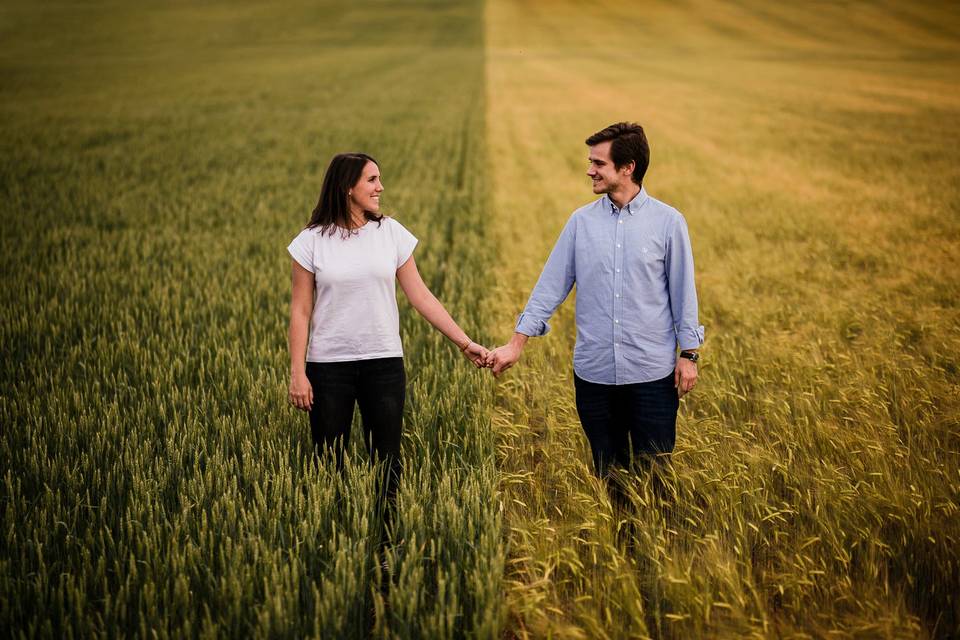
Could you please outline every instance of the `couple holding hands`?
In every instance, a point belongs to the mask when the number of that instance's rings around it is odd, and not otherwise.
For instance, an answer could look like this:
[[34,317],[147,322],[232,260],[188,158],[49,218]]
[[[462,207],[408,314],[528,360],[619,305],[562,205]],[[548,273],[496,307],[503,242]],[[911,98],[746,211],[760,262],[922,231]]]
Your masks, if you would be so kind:
[[401,471],[400,451],[405,382],[395,285],[398,281],[412,306],[478,367],[490,367],[496,377],[517,362],[528,338],[549,332],[548,320],[577,284],[574,372],[577,411],[591,447],[596,474],[605,478],[613,467],[629,467],[633,461],[673,451],[679,399],[696,385],[698,352],[705,335],[699,321],[692,252],[686,222],[677,210],[649,196],[641,184],[649,163],[649,148],[642,126],[618,122],[587,138],[590,179],[598,199],[576,210],[563,228],[507,344],[489,351],[469,338],[422,281],[412,254],[418,240],[396,220],[379,214],[382,185],[378,163],[368,155],[355,153],[335,155],[326,172],[318,203],[306,228],[287,246],[293,262],[289,341],[291,361],[290,403],[309,414],[312,437],[317,450],[332,449],[340,466],[357,404],[366,438],[378,460],[386,461],[385,496],[394,496]]

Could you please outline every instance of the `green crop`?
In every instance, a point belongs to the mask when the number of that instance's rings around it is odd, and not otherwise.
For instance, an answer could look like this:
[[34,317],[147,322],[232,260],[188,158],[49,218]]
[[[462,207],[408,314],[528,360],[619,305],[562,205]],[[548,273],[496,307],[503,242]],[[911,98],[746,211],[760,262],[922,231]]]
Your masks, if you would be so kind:
[[472,295],[492,286],[483,267],[489,260],[482,215],[486,196],[482,22],[477,4],[346,7],[335,3],[174,5],[117,3],[69,7],[6,6],[0,183],[3,192],[2,391],[3,542],[0,625],[18,635],[54,637],[109,635],[276,637],[448,637],[497,635],[502,623],[500,584],[504,559],[489,413],[491,384],[404,303],[401,310],[409,387],[404,454],[406,469],[385,572],[376,554],[381,518],[375,510],[372,473],[357,431],[347,474],[310,467],[308,418],[286,404],[290,260],[284,248],[307,222],[329,158],[338,151],[362,150],[379,159],[386,188],[384,206],[421,239],[417,259],[424,278],[465,329],[479,340],[485,316]]

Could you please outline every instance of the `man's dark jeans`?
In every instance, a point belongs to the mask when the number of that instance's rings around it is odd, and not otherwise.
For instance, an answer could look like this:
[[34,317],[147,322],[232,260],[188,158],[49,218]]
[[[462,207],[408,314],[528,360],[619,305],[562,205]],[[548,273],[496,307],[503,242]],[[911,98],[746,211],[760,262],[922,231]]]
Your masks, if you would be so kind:
[[310,414],[310,422],[313,441],[318,451],[329,448],[334,450],[338,469],[342,468],[344,450],[348,443],[355,404],[359,406],[365,441],[372,446],[371,457],[386,462],[385,495],[392,502],[398,484],[401,471],[400,450],[406,379],[402,357],[326,363],[306,362],[306,373],[312,387],[314,399]]
[[651,460],[656,454],[670,453],[674,450],[679,399],[673,373],[667,377],[650,382],[620,385],[607,385],[588,382],[575,375],[576,405],[583,429],[590,443],[597,475],[606,479],[613,465],[629,469],[632,464]]

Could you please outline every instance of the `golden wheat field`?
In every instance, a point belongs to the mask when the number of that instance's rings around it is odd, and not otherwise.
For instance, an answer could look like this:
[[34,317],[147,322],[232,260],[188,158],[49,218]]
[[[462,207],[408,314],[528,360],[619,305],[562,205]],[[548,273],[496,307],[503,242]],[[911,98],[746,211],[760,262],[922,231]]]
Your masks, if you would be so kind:
[[[960,5],[934,2],[592,2],[530,0],[355,2],[6,2],[0,8],[0,209],[1,473],[0,625],[10,637],[495,638],[948,638],[960,635],[960,49]],[[532,340],[519,364],[498,379],[474,369],[399,296],[408,385],[401,484],[394,527],[383,534],[366,449],[353,443],[345,473],[310,463],[307,418],[287,404],[290,260],[284,248],[309,219],[329,157],[340,151],[365,150],[382,165],[385,208],[421,239],[416,257],[427,284],[469,334],[490,347],[506,341],[563,223],[591,199],[584,138],[621,119],[642,123],[652,146],[647,192],[683,211],[692,236],[705,341],[698,388],[681,402],[676,451],[661,477],[630,476],[630,508],[614,510],[595,475],[572,398],[573,296],[559,309],[550,335]],[[375,550],[382,534],[389,539],[385,564]]]

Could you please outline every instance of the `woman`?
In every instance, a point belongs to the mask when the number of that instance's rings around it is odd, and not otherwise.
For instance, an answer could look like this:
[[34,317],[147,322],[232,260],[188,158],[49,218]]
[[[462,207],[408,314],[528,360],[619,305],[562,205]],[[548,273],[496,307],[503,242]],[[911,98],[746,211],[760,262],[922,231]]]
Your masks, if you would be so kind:
[[289,336],[291,367],[289,402],[309,414],[312,437],[317,450],[333,447],[339,469],[347,443],[355,404],[359,404],[365,438],[372,447],[371,456],[387,463],[386,496],[393,498],[399,477],[402,417],[405,395],[405,379],[395,291],[396,279],[414,308],[457,346],[478,367],[484,366],[487,350],[471,340],[424,284],[412,255],[418,240],[398,222],[379,213],[383,189],[377,162],[365,153],[336,154],[326,171],[318,203],[306,228],[287,246],[292,260],[292,297]]

